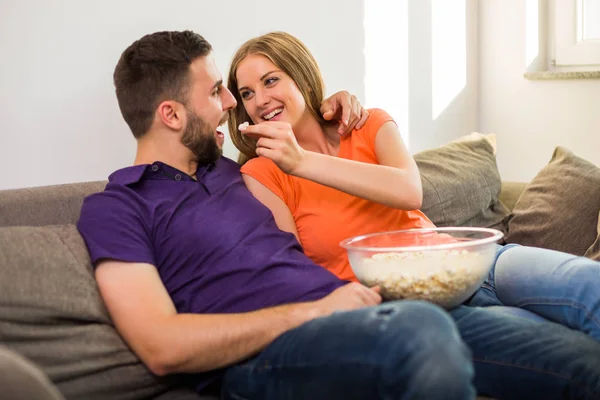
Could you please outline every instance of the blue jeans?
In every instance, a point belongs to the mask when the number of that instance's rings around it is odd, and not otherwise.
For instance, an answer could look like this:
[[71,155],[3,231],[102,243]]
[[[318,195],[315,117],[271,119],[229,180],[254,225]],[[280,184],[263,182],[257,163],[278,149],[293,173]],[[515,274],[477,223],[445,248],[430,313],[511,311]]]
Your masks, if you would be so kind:
[[283,334],[256,357],[246,362],[228,369],[223,378],[222,397],[227,400],[286,400],[290,399],[315,400],[428,399],[461,400],[474,399],[473,372],[470,353],[462,341],[451,318],[440,308],[423,302],[409,301],[398,301],[360,310],[336,313],[329,317],[316,319]]
[[[502,400],[600,399],[600,342],[592,337],[598,330],[598,263],[557,252],[510,245],[499,249],[495,265],[488,279],[468,304],[449,311],[461,338],[471,351],[475,375],[474,383],[478,393]],[[224,379],[224,399],[230,399],[399,399],[472,398],[469,384],[471,365],[461,342],[456,340],[454,328],[437,315],[441,312],[416,302],[403,301],[387,303],[375,308],[340,314],[310,322],[283,335],[257,357],[244,364],[229,369]]]
[[551,250],[509,244],[503,247],[499,246],[495,262],[487,279],[477,293],[467,304],[471,306],[489,307],[496,311],[540,321],[545,319],[585,333],[600,341],[600,263],[589,259]]
[[[496,261],[489,274],[488,278],[467,305],[451,311],[464,340],[472,351],[476,375],[476,386],[479,392],[500,398],[561,399],[565,398],[600,399],[600,263],[588,259],[550,250],[513,245],[498,247]],[[522,386],[519,391],[513,392],[511,386],[506,384],[511,383]],[[482,328],[488,331],[490,335],[481,335]],[[510,329],[516,329],[519,334],[509,334]],[[488,315],[475,315],[481,311]]]

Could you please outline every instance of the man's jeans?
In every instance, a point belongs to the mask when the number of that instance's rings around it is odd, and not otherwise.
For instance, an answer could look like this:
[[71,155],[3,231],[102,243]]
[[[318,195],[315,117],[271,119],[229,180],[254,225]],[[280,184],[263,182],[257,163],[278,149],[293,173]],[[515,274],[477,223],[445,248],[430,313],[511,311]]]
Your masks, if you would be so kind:
[[316,319],[282,335],[256,357],[227,371],[223,380],[223,399],[284,400],[292,399],[313,400],[431,399],[458,400],[474,399],[473,372],[470,353],[460,339],[454,323],[442,309],[424,302],[400,301],[355,311],[336,313],[329,317]]
[[[471,351],[475,374],[475,386],[480,394],[506,400],[600,399],[600,342],[590,336],[598,337],[600,263],[552,251],[509,245],[499,249],[497,259],[488,279],[467,305],[450,311],[462,339]],[[229,369],[225,377],[224,392],[226,399],[325,399],[438,399],[471,398],[469,385],[470,367],[465,350],[455,336],[454,329],[438,317],[438,313],[416,302],[403,301],[387,303],[375,308],[340,314],[313,321],[283,335],[256,358],[240,366]],[[561,324],[586,332],[586,334],[567,328]]]

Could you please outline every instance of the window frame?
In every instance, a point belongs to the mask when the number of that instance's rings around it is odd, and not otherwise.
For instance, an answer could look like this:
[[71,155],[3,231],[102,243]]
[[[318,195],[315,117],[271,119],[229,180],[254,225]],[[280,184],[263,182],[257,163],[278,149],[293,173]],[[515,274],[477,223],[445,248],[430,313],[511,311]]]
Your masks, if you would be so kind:
[[553,0],[548,14],[550,17],[550,37],[551,41],[550,62],[553,67],[584,67],[588,70],[600,70],[600,39],[594,39],[582,40],[583,32],[580,9],[583,7],[583,0]]

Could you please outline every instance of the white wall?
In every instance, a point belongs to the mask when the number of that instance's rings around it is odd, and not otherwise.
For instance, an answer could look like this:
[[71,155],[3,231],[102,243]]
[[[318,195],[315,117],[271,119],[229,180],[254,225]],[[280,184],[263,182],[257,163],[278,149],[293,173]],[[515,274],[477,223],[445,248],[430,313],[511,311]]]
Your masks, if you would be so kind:
[[441,145],[478,129],[478,73],[477,0],[410,0],[409,5],[409,51],[410,95],[409,99],[410,131],[410,149],[412,153]]
[[[300,37],[313,51],[320,62],[330,93],[344,87],[364,99],[364,34],[362,28],[363,0],[310,0],[274,3],[263,0],[220,1],[176,0],[169,2],[153,0],[25,0],[15,1],[1,0],[0,5],[0,54],[2,69],[0,76],[0,169],[4,172],[0,180],[0,189],[104,179],[114,170],[131,164],[135,151],[135,141],[121,117],[114,94],[112,72],[121,52],[130,44],[144,34],[160,30],[191,29],[205,36],[213,45],[217,62],[224,76],[235,49],[250,37],[276,29],[285,30]],[[225,147],[226,155],[235,156],[236,152],[230,142]]]
[[479,94],[480,128],[481,132],[496,132],[498,140],[498,163],[503,179],[529,181],[549,160],[553,150],[557,145],[565,146],[581,157],[600,165],[600,80],[529,81],[523,77],[526,67],[526,45],[527,39],[526,2],[522,0],[480,0],[479,7],[479,69],[480,73]]
[[[168,2],[153,0],[22,0],[18,1],[0,0],[0,149],[1,189],[105,179],[112,171],[131,164],[135,151],[135,141],[121,117],[114,94],[112,72],[122,50],[143,35],[154,31],[191,29],[204,35],[213,45],[218,66],[225,75],[234,50],[248,38],[273,30],[285,30],[297,36],[307,44],[320,64],[329,93],[346,88],[369,106],[387,109],[398,121],[413,152],[436,146],[477,129],[477,0],[285,0],[275,3],[264,0],[229,0],[217,1],[175,0]],[[435,117],[431,111],[441,87],[446,93],[444,111]],[[234,158],[237,152],[227,139],[224,154]],[[463,16],[448,14],[448,3],[458,6]],[[379,27],[370,32],[366,50],[365,27]],[[386,20],[364,22],[365,14]],[[369,55],[370,76],[366,76],[365,53]],[[369,99],[365,100],[365,81],[369,84]],[[433,69],[431,60],[446,60]],[[457,76],[465,82],[456,91]]]

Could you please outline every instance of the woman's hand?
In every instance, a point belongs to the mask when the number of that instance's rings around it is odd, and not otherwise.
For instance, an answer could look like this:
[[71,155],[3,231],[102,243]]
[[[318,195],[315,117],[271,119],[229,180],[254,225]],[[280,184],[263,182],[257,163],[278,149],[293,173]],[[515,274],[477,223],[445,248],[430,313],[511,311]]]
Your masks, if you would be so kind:
[[242,133],[247,136],[257,139],[256,155],[271,159],[281,170],[287,174],[292,174],[304,160],[307,152],[301,148],[297,142],[290,123],[275,121],[267,121],[259,124],[244,127],[240,126]]

